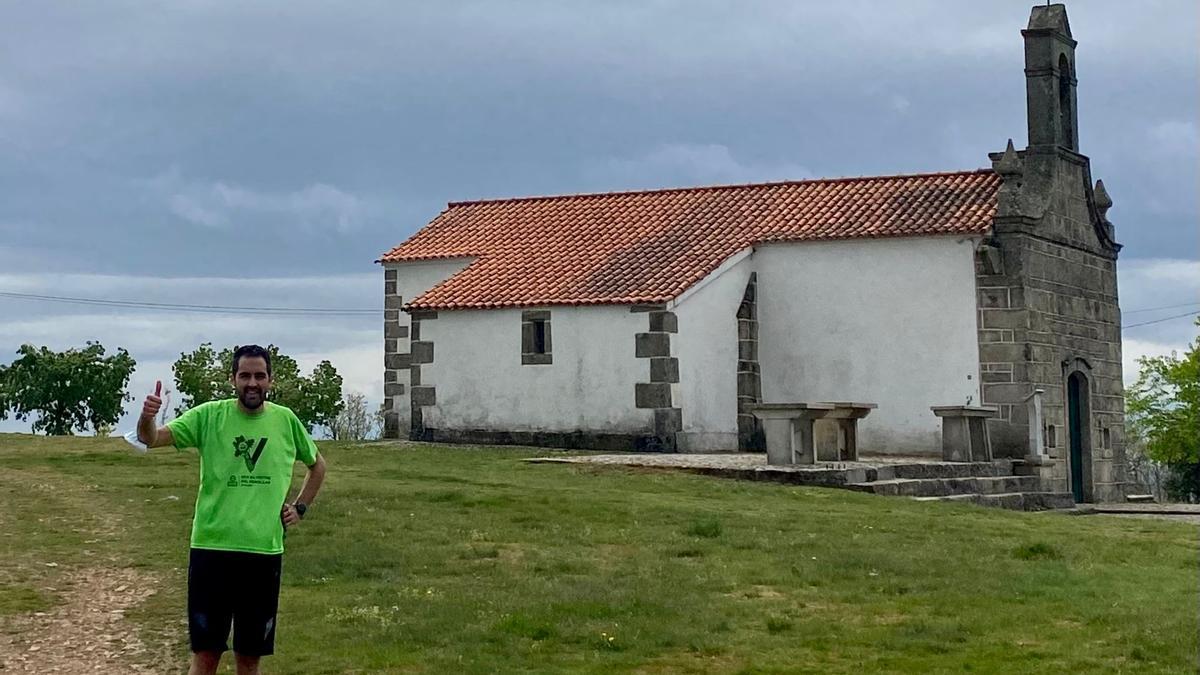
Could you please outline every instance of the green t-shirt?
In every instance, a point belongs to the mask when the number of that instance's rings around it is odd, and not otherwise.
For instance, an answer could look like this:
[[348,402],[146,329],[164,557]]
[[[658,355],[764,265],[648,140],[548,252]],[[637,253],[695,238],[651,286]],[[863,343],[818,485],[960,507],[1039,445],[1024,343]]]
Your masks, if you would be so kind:
[[176,449],[197,447],[200,458],[200,481],[190,545],[196,548],[275,554],[283,553],[283,530],[279,513],[290,487],[294,462],[298,460],[311,467],[316,461],[317,449],[306,429],[290,409],[267,401],[259,414],[249,415],[241,411],[235,398],[205,403],[191,409],[169,423]]

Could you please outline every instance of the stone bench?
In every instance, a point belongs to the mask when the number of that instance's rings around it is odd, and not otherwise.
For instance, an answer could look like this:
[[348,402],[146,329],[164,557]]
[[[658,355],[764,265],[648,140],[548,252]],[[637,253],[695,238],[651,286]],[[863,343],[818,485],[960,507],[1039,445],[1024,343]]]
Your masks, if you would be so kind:
[[932,406],[931,411],[942,420],[942,453],[944,461],[965,462],[993,461],[986,422],[988,418],[995,417],[999,411],[995,408],[982,406]]
[[857,421],[876,408],[877,404],[849,402],[802,403],[767,403],[753,405],[750,410],[763,424],[769,465],[814,464],[818,461],[818,449],[814,432],[814,426],[817,420],[826,419],[836,422],[838,430],[833,449],[839,458],[844,453],[849,460],[857,460]]

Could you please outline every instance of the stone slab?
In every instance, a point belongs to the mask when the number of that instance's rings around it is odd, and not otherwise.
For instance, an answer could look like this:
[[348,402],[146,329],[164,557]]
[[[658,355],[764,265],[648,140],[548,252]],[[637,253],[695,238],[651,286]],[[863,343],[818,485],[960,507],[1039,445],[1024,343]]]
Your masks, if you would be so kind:
[[984,417],[988,418],[997,416],[999,412],[998,408],[982,406],[932,406],[931,409],[936,416],[941,417]]
[[737,453],[615,454],[592,454],[575,456],[539,457],[522,460],[534,463],[557,463],[607,465],[674,470],[733,478],[831,486],[843,486],[853,483],[900,478],[957,478],[1011,476],[1013,463],[1007,459],[990,462],[958,463],[944,462],[934,456],[861,456],[858,461],[821,462],[803,465],[768,466],[766,453]]

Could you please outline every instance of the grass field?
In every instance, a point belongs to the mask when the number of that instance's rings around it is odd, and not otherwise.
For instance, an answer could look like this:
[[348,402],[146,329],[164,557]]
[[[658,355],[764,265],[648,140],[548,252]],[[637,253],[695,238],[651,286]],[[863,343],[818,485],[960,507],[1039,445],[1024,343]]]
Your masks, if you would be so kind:
[[[307,518],[287,539],[277,654],[263,663],[269,673],[476,672],[937,672],[1196,672],[1200,551],[1195,526],[1153,520],[1024,513],[684,475],[523,463],[535,450],[368,445],[359,446],[321,444],[331,469],[328,484]],[[76,636],[55,634],[71,612],[129,606],[99,623],[141,643],[96,672],[128,672],[138,663],[158,672],[178,672],[186,656],[184,608],[187,542],[198,471],[195,454],[162,450],[136,456],[121,440],[0,435],[0,648],[0,666],[19,655],[27,665],[56,650],[64,660],[84,657]],[[121,634],[90,637],[110,644]]]

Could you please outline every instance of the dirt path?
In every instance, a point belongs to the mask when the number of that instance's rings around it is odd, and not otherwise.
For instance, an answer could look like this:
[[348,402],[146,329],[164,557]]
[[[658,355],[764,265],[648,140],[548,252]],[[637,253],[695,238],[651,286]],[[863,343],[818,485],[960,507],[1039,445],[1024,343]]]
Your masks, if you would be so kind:
[[[41,569],[31,576],[42,591],[59,598],[60,602],[46,611],[0,617],[0,675],[15,673],[141,674],[179,671],[179,665],[167,644],[148,648],[139,637],[139,628],[125,614],[155,593],[161,581],[148,571],[126,568],[115,555],[98,555],[77,567],[68,563],[54,571]],[[111,510],[95,508],[94,486],[52,475],[44,470],[19,470],[8,470],[4,480],[17,481],[30,490],[52,494],[59,504],[55,512],[46,515],[46,519],[79,519],[78,513],[88,514],[79,525],[91,538],[88,543],[108,541],[119,536],[122,525],[119,516]]]
[[143,572],[123,569],[95,568],[66,573],[59,581],[57,590],[64,601],[50,611],[10,618],[3,622],[3,632],[0,636],[0,673],[76,673],[80,674],[107,673],[152,673],[165,671],[136,664],[150,660],[151,655],[138,636],[137,627],[125,618],[125,613],[155,592],[155,578]]

